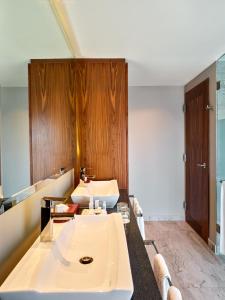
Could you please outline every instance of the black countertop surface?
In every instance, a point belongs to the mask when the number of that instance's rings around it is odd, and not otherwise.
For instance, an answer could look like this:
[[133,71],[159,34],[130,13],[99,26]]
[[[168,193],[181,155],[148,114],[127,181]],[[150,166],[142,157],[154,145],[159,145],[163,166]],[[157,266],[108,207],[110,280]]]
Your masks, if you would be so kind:
[[[134,213],[130,206],[130,223],[126,225],[126,235],[129,254],[132,275],[134,288],[134,292],[131,300],[161,300],[161,298],[154,275],[143,240],[138,227]],[[120,196],[118,202],[126,202],[130,205],[129,196],[128,198],[127,190],[120,190]],[[110,212],[108,213],[116,211],[116,207],[108,211]]]

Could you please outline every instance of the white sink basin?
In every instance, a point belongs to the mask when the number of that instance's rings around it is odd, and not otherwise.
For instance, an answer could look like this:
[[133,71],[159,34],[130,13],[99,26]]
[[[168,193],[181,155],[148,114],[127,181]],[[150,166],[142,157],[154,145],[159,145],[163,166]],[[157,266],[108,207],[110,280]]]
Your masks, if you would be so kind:
[[114,207],[119,197],[119,192],[117,180],[111,180],[107,181],[90,181],[89,183],[85,183],[81,182],[80,183],[73,192],[71,196],[73,202],[75,203],[79,203],[81,207],[87,207],[89,203],[90,197],[93,196],[93,199],[96,200],[98,199],[106,202],[107,207],[110,208]]
[[[65,224],[54,224],[54,235],[56,238],[54,242],[46,243],[42,243],[37,240],[6,280],[0,288],[0,300],[33,300],[37,299],[50,300],[96,300],[100,299],[109,300],[127,300],[131,298],[133,291],[133,286],[126,241],[121,215],[116,213],[104,216],[79,216]],[[80,259],[85,256],[93,258],[93,262],[89,264],[81,264]]]

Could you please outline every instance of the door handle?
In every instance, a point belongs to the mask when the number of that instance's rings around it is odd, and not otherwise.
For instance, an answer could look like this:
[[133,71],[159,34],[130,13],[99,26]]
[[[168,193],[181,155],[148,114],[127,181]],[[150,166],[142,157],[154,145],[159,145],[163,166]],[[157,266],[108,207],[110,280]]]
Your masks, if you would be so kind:
[[200,164],[202,163],[197,163],[197,166],[205,169],[207,166],[208,165],[204,162],[205,163]]

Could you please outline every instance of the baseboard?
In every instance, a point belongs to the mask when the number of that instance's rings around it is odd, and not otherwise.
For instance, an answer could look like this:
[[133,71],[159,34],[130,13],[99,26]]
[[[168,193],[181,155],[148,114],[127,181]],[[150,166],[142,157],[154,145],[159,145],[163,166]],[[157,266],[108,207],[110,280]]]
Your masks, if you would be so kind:
[[159,215],[155,216],[157,215],[152,215],[148,216],[144,215],[144,220],[147,221],[185,221],[185,216],[183,215]]
[[216,245],[212,240],[208,238],[208,245],[211,250],[216,254],[218,254],[217,251],[217,246]]

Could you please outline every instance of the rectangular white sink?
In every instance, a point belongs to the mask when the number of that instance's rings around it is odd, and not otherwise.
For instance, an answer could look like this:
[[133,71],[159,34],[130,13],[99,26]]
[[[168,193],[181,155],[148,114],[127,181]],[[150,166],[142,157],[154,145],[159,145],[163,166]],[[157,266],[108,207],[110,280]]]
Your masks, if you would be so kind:
[[[63,224],[54,224],[54,233],[55,239],[53,242],[41,243],[38,239],[22,259],[0,288],[0,299],[3,300],[66,300],[96,300],[100,299],[109,300],[130,300],[133,292],[133,285],[130,267],[127,245],[121,215],[115,213],[110,215],[100,216],[76,216],[75,219]],[[81,264],[80,259],[84,257],[89,257],[94,260],[88,264]]]
[[94,200],[99,200],[106,201],[106,205],[109,209],[110,208],[114,207],[119,197],[119,192],[117,180],[110,180],[106,181],[90,181],[89,183],[85,183],[81,181],[79,185],[76,188],[71,195],[72,201],[75,203],[79,203],[81,207],[87,207],[89,203],[90,198],[92,195]]

